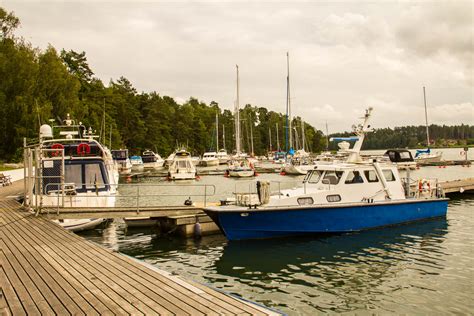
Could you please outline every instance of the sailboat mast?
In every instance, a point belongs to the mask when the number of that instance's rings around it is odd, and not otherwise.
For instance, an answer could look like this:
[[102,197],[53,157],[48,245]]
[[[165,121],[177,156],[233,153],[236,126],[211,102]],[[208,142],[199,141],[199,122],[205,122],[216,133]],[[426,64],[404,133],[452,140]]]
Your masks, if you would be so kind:
[[219,135],[218,118],[218,114],[216,111],[216,152],[220,151],[219,150]]
[[269,150],[272,151],[272,142],[271,135],[272,137],[271,133],[271,129],[269,126]]
[[240,135],[240,125],[239,96],[239,68],[237,64],[236,66],[236,76],[237,74],[236,83],[237,89],[236,94],[237,94],[236,98],[235,115],[235,129],[236,145],[236,149],[237,155],[240,154],[241,150]]
[[430,145],[429,128],[428,121],[427,110],[426,95],[425,91],[425,87],[423,86],[424,103],[425,111],[425,117],[426,129],[427,143],[427,147],[431,146]]
[[223,138],[223,147],[224,151],[226,147],[225,136],[225,126],[223,123],[222,127],[223,125],[223,132],[222,134]]
[[303,119],[301,119],[301,125],[302,141],[302,150],[305,151],[305,124]]
[[251,155],[253,158],[254,154],[254,150],[253,137],[253,123],[254,122],[250,121],[250,132],[251,136],[250,134],[251,142]]
[[329,140],[328,127],[327,120],[326,123],[326,151],[330,150],[329,149]]
[[276,123],[276,133],[277,147],[277,151],[280,151],[279,134],[278,129],[278,126],[279,128],[278,123]]
[[288,152],[292,147],[292,129],[291,116],[290,85],[289,61],[289,53],[287,51],[287,103],[286,123],[287,127],[285,137],[286,135],[286,152]]

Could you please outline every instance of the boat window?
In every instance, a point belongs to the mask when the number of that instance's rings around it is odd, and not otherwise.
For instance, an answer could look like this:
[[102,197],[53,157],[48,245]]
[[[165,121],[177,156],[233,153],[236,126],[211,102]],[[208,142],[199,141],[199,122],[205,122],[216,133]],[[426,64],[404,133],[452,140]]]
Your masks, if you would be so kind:
[[359,183],[363,183],[364,181],[359,171],[350,171],[347,176],[345,182],[345,184],[352,184]]
[[386,180],[386,181],[391,182],[389,181],[394,181],[396,180],[394,175],[392,171],[393,170],[387,169],[386,170],[382,170],[384,176]]
[[365,176],[369,183],[370,182],[377,182],[379,181],[377,176],[374,170],[365,170],[364,172]]
[[330,202],[340,202],[341,200],[341,196],[337,194],[335,195],[330,195],[326,196],[327,201]]
[[312,197],[300,197],[302,198],[298,198],[297,201],[299,205],[310,205],[314,203],[314,201]]
[[74,183],[77,189],[78,188],[82,187],[82,166],[79,164],[69,164],[65,165],[65,183]]
[[177,160],[177,168],[187,168],[187,161],[183,160],[179,160],[178,162]]
[[343,173],[342,171],[326,171],[326,172],[322,181],[328,180],[326,181],[330,182],[328,184],[332,185],[336,185],[338,184]]
[[86,187],[87,189],[104,188],[105,186],[101,170],[100,165],[96,163],[92,164],[86,164],[84,165],[85,169],[85,181]]
[[309,173],[308,180],[309,183],[318,183],[323,173],[322,171],[318,170],[314,170],[313,172]]
[[403,159],[411,159],[411,156],[409,152],[399,152],[400,158]]

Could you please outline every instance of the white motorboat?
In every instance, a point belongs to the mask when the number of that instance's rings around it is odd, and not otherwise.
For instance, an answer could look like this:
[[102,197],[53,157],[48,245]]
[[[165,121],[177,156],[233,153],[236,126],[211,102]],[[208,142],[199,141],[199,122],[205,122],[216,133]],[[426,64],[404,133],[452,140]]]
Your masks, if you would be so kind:
[[159,154],[157,154],[150,150],[145,150],[142,154],[141,158],[142,158],[143,163],[143,167],[146,169],[150,168],[154,169],[163,167],[165,161],[163,160]]
[[219,161],[219,164],[227,164],[229,162],[230,158],[230,157],[225,149],[220,149],[217,153],[217,157]]
[[369,108],[366,113],[364,123],[354,129],[359,138],[345,161],[318,165],[306,175],[301,187],[279,191],[271,195],[270,183],[266,181],[257,181],[253,192],[235,192],[235,205],[225,205],[209,207],[203,209],[214,221],[229,240],[255,239],[319,233],[323,234],[351,232],[446,216],[448,203],[438,182],[434,179],[419,180],[416,191],[411,190],[409,170],[405,179],[400,175],[396,165],[391,163],[381,163],[377,161],[361,160],[359,153],[367,130],[372,108]]
[[219,159],[216,152],[208,152],[204,153],[201,163],[204,166],[218,166],[219,164]]
[[[80,121],[77,126],[68,114],[66,120],[60,125],[51,127],[50,125],[45,124],[40,127],[40,134],[38,147],[42,154],[38,157],[41,168],[40,172],[35,172],[39,178],[28,189],[28,204],[34,207],[52,207],[56,208],[67,207],[79,208],[84,207],[91,208],[114,207],[116,198],[119,175],[117,166],[109,149],[97,141],[98,136],[94,135],[90,127],[87,131]],[[92,227],[101,223],[104,219],[68,219],[59,224],[70,230],[82,230]],[[54,138],[53,129],[58,129],[60,138]]]
[[53,222],[57,223],[58,224],[67,230],[74,232],[77,232],[87,230],[91,230],[96,228],[100,225],[104,223],[105,220],[102,218],[96,218],[92,219],[64,219],[54,220]]
[[192,159],[191,158],[191,154],[187,151],[183,149],[175,153],[174,158],[170,166],[168,171],[168,175],[169,179],[174,180],[187,180],[196,178],[196,169]]
[[255,171],[253,165],[246,159],[235,159],[237,160],[232,160],[229,162],[229,166],[226,172],[228,176],[232,177],[236,177],[240,178],[245,177],[252,177],[255,175]]
[[121,174],[130,174],[132,169],[132,165],[128,156],[128,150],[126,149],[121,149],[119,150],[113,150],[111,151],[114,161],[117,163],[119,172]]
[[142,160],[141,156],[134,155],[136,156],[130,156],[130,161],[132,165],[132,169],[139,170],[143,170],[144,166],[143,160]]

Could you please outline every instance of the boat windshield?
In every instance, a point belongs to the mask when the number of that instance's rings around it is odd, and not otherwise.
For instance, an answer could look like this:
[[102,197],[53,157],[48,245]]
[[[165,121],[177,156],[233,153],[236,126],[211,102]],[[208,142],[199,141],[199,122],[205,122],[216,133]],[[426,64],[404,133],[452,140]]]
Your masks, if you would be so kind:
[[309,183],[318,183],[321,178],[323,171],[318,170],[314,170],[314,171],[308,173],[306,180]]
[[341,171],[329,171],[329,170],[325,172],[323,180],[323,184],[327,182],[327,184],[333,185],[337,185],[339,182],[343,174],[343,172]]

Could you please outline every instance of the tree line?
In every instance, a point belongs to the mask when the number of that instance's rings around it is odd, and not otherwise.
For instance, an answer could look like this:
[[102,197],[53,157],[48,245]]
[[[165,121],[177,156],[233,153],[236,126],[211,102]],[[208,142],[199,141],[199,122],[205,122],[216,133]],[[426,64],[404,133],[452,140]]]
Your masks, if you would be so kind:
[[[20,24],[19,18],[0,7],[0,160],[19,160],[22,156],[23,138],[33,139],[38,137],[39,126],[50,121],[57,125],[69,112],[72,118],[96,129],[104,143],[114,149],[128,148],[131,154],[138,154],[148,148],[166,156],[179,146],[185,146],[196,155],[216,148],[215,125],[216,113],[219,120],[219,147],[231,152],[235,148],[234,133],[234,116],[231,110],[223,109],[215,102],[205,103],[193,97],[181,104],[169,96],[163,96],[156,92],[138,92],[129,80],[123,77],[111,81],[106,85],[96,77],[88,64],[85,52],[67,51],[63,49],[59,53],[52,45],[42,51],[13,33]],[[244,150],[250,154],[252,147],[255,155],[264,155],[270,150],[285,150],[285,115],[269,110],[265,107],[247,104],[240,110],[242,143]],[[370,135],[364,147],[369,148],[405,147],[422,140],[423,131],[421,127],[406,127],[391,129],[381,129]],[[326,139],[323,133],[309,124],[304,123],[306,151],[318,152],[326,148]],[[473,127],[440,127],[440,134],[447,138],[472,139],[474,134]],[[295,147],[301,147],[301,117],[294,117],[292,123],[299,140]],[[437,129],[432,127],[435,139]]]

